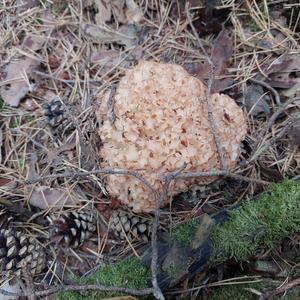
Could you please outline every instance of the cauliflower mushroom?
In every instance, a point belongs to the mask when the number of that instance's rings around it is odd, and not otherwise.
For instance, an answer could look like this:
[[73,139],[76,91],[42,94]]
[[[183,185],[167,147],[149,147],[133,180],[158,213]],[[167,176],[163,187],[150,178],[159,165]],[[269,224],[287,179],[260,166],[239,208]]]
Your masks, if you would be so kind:
[[[100,129],[100,136],[103,143],[101,154],[103,161],[103,167],[120,168],[137,171],[149,181],[159,193],[162,189],[161,176],[186,164],[185,172],[206,171],[220,168],[216,146],[208,118],[207,99],[207,88],[201,81],[190,75],[179,65],[160,63],[149,61],[142,61],[135,67],[127,71],[124,77],[120,81],[114,97],[114,109],[116,118],[113,124],[106,119]],[[246,133],[247,129],[246,120],[242,110],[230,96],[215,93],[211,97],[213,114],[220,143],[227,169],[233,169],[240,154],[240,144]],[[149,189],[136,178],[130,176],[108,175],[107,180],[107,191],[136,212],[149,212],[155,210],[155,198]],[[188,179],[179,179],[173,182],[170,187],[171,196],[162,205],[168,204],[172,195],[194,188],[198,185],[213,182],[216,178],[210,177]]]

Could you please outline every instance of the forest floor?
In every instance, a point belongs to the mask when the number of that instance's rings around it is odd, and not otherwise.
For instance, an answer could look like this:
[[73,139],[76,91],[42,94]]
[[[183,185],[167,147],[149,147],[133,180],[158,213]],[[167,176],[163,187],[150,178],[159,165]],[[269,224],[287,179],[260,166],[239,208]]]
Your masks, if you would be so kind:
[[[0,112],[0,204],[4,214],[13,214],[15,225],[40,242],[48,260],[42,274],[37,274],[30,282],[33,291],[50,290],[50,286],[71,283],[74,276],[85,276],[93,272],[101,262],[115,262],[135,253],[146,244],[139,240],[120,240],[110,232],[111,215],[123,205],[106,193],[105,174],[96,173],[101,168],[99,124],[97,113],[104,94],[120,81],[126,71],[142,60],[150,60],[181,65],[186,71],[206,84],[212,79],[212,91],[227,94],[242,108],[247,119],[248,133],[242,143],[242,153],[234,173],[247,179],[223,176],[212,184],[174,197],[172,207],[166,207],[160,211],[159,227],[169,230],[205,213],[212,214],[242,203],[261,193],[269,183],[279,182],[285,178],[300,179],[300,1],[270,1],[266,0],[240,1],[229,0],[213,1],[173,0],[120,0],[58,1],[18,0],[0,2],[0,63],[1,73]],[[70,244],[56,252],[57,240],[49,240],[49,216],[74,211],[85,211],[97,210],[97,231],[78,248]],[[188,299],[206,297],[215,286],[235,284],[235,276],[245,276],[245,281],[256,280],[256,276],[276,276],[271,270],[256,270],[252,263],[242,270],[240,265],[230,263],[213,270],[202,272],[172,288],[172,292],[189,288]],[[287,261],[295,269],[299,261],[294,256],[299,253],[300,233],[291,235],[275,249],[267,249],[258,256],[269,263],[271,268],[279,265],[278,261]],[[147,220],[153,220],[153,213],[137,215]],[[195,291],[194,286],[208,284],[207,288]],[[215,66],[213,75],[208,57]]]

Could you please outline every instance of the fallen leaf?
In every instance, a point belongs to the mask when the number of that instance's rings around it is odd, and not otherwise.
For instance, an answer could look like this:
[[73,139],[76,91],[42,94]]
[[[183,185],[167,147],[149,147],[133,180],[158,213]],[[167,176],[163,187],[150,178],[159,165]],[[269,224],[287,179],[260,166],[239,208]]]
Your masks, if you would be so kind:
[[295,78],[294,83],[294,85],[290,88],[283,91],[282,91],[281,95],[286,96],[284,97],[290,98],[295,97],[300,95],[300,78]]
[[99,26],[91,24],[86,23],[82,23],[81,26],[82,31],[85,37],[92,39],[94,42],[107,43],[111,43],[115,42],[121,45],[125,45],[126,48],[129,48],[136,44],[137,38],[137,30],[134,25],[121,26],[119,31],[116,31],[106,26]]
[[41,209],[46,209],[55,207],[56,208],[61,208],[67,205],[73,205],[75,204],[75,200],[71,197],[67,190],[60,188],[50,188],[46,186],[41,186],[34,188],[34,189],[30,196],[29,201],[30,204]]
[[143,16],[143,13],[140,7],[136,4],[134,0],[126,0],[126,12],[125,10],[126,18],[128,23],[138,23],[142,20]]
[[30,57],[23,56],[17,60],[11,61],[4,70],[6,74],[5,81],[9,82],[1,87],[1,96],[4,101],[8,104],[13,107],[17,107],[22,99],[25,97],[28,92],[33,90],[34,84],[29,82],[28,83],[28,78],[39,65],[39,61]]
[[19,14],[23,13],[28,10],[38,6],[39,5],[39,1],[37,0],[29,0],[25,1],[21,0],[17,0],[15,4],[16,8],[17,7],[16,11],[18,15]]
[[17,297],[8,296],[4,295],[4,293],[5,292],[10,293],[21,294],[23,293],[20,283],[16,280],[5,280],[5,281],[1,283],[0,288],[4,291],[3,293],[0,293],[0,300],[8,300],[19,299],[19,297],[15,298]]
[[298,119],[288,131],[288,133],[287,133],[290,140],[293,145],[299,147],[300,145],[300,119]]
[[200,60],[200,61],[184,63],[183,67],[189,74],[203,81],[207,80],[210,71],[210,67],[209,63],[205,60]]
[[95,18],[96,24],[101,25],[111,20],[112,14],[111,0],[95,0],[94,2],[96,7],[98,11],[95,16]]
[[249,114],[253,116],[256,116],[262,113],[267,114],[270,112],[270,108],[268,102],[269,98],[264,92],[263,88],[258,85],[252,84],[247,87],[246,93],[244,95],[244,103]]
[[215,69],[215,73],[214,71],[215,76],[223,75],[225,71],[226,70],[231,58],[233,50],[233,46],[232,31],[231,31],[227,29],[223,29],[218,35],[216,39],[214,40],[213,45],[211,56],[212,62],[214,63]]
[[292,76],[291,77],[291,73],[295,72],[300,71],[300,54],[295,54],[289,55],[283,55],[268,67],[265,72],[268,76],[271,79],[266,82],[273,87],[278,88],[290,88],[296,84],[297,80]]
[[57,148],[48,149],[46,158],[40,163],[54,164],[52,163],[57,160],[59,157],[59,155],[65,152],[67,152],[74,149],[75,148],[75,144],[76,143],[72,142],[63,145]]
[[[32,52],[39,50],[42,48],[46,40],[46,37],[40,36],[29,35],[24,38],[22,43],[19,47],[24,51],[30,49],[28,56],[23,55],[17,58],[15,56],[4,69],[5,76],[4,80],[8,83],[2,86],[1,87],[0,94],[3,100],[8,104],[13,107],[17,107],[22,99],[26,96],[29,91],[33,91],[36,87],[34,83],[37,79],[37,75],[33,72],[39,67],[40,63],[38,59],[33,56]],[[54,26],[52,15],[49,12],[45,11],[42,16],[43,27],[44,29],[44,33],[51,33]]]
[[2,148],[1,150],[3,143],[3,133],[1,127],[0,130],[0,165],[2,161]]
[[125,14],[125,1],[123,0],[113,0],[111,1],[112,9],[112,13],[114,16],[115,20],[119,23],[126,24],[127,22],[127,20]]
[[90,58],[90,62],[93,64],[99,64],[102,68],[99,73],[105,73],[118,66],[123,68],[127,68],[130,66],[130,62],[126,59],[124,59],[122,55],[119,51],[111,50],[104,50],[102,51],[92,52]]
[[212,88],[212,92],[219,92],[223,90],[232,84],[233,84],[233,79],[229,78],[217,78],[226,74],[227,68],[230,62],[233,50],[233,43],[232,32],[227,29],[223,29],[218,35],[214,41],[211,56],[212,61],[215,67],[214,73],[215,77]]

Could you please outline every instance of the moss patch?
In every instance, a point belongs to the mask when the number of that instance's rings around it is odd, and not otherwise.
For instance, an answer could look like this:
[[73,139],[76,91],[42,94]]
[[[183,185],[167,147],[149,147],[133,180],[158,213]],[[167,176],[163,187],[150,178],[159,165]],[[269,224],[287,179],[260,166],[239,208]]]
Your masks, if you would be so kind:
[[[225,300],[229,299],[248,300],[256,300],[258,296],[251,292],[251,289],[255,290],[259,292],[264,292],[276,289],[282,282],[270,280],[265,280],[260,282],[231,285],[228,285],[216,288],[212,288],[208,298],[211,300]],[[295,300],[299,299],[300,295],[300,288],[296,287],[288,292],[283,299],[289,300]],[[282,294],[276,296],[272,299],[277,300],[282,299]],[[204,300],[205,298],[201,298]]]
[[239,261],[243,261],[254,255],[262,249],[272,249],[283,239],[295,232],[300,230],[300,183],[295,181],[285,180],[283,182],[273,185],[266,191],[259,196],[257,200],[248,202],[236,209],[229,212],[230,218],[221,226],[215,226],[212,233],[212,243],[213,245],[212,262],[221,262],[233,258]]
[[[131,257],[127,259],[114,264],[106,265],[102,267],[96,272],[88,278],[81,279],[77,282],[80,284],[98,284],[106,286],[111,286],[131,288],[142,289],[148,287],[147,284],[148,280],[151,276],[150,270],[145,267],[141,265],[140,261],[135,257]],[[100,299],[104,297],[108,297],[117,296],[121,293],[113,293],[93,291],[89,291],[84,294],[77,292],[65,292],[59,293],[56,299],[59,300],[77,300],[86,299],[93,300]]]
[[187,222],[179,225],[175,227],[174,231],[173,231],[172,235],[175,239],[177,241],[184,244],[187,244],[191,242],[195,232],[200,223],[198,219],[192,219]]

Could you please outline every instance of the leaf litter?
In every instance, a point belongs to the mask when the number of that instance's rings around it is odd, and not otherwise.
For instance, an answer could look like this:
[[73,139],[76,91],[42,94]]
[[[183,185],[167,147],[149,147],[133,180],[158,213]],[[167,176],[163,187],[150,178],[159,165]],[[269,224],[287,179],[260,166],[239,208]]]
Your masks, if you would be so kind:
[[[0,111],[0,124],[3,137],[0,176],[0,197],[22,205],[27,205],[34,211],[46,215],[50,208],[76,210],[79,204],[93,203],[107,224],[112,211],[120,208],[105,192],[105,180],[102,176],[90,175],[86,177],[44,179],[39,185],[30,185],[30,194],[21,181],[29,175],[28,167],[33,153],[37,155],[31,176],[57,175],[66,172],[90,172],[102,166],[98,154],[102,142],[95,139],[101,122],[94,116],[99,104],[98,100],[113,84],[117,84],[125,69],[130,67],[140,59],[175,62],[185,67],[190,73],[204,81],[208,80],[210,69],[206,59],[200,51],[186,18],[185,3],[192,5],[193,23],[201,37],[203,43],[216,67],[213,90],[227,93],[244,105],[250,129],[246,138],[250,150],[259,153],[256,161],[245,168],[239,165],[239,172],[258,179],[278,180],[284,177],[298,176],[300,163],[299,146],[299,127],[297,122],[286,132],[284,131],[293,119],[299,116],[299,102],[292,103],[275,121],[266,133],[257,149],[252,149],[259,132],[267,123],[270,116],[277,108],[267,88],[248,83],[249,78],[257,78],[275,88],[284,104],[287,96],[297,95],[297,83],[299,79],[299,34],[293,29],[298,27],[295,21],[292,29],[288,22],[260,19],[262,15],[269,16],[262,6],[254,4],[258,1],[234,4],[227,0],[225,5],[206,7],[204,1],[92,1],[83,1],[83,11],[76,2],[69,1],[59,13],[55,8],[57,1],[53,1],[53,7],[43,6],[35,1],[25,1],[19,16],[15,15],[19,8],[1,11],[1,25],[5,30],[3,47],[0,54],[3,62],[1,70],[4,85],[10,79],[19,78],[18,82],[11,81],[8,91],[12,91],[6,99],[0,93],[5,103]],[[164,227],[171,231],[173,226],[207,210],[211,212],[238,202],[244,197],[249,198],[260,191],[260,187],[253,183],[231,186],[223,182],[230,194],[235,189],[234,196],[224,195],[223,189],[212,193],[197,193],[197,202],[173,202],[172,211],[163,211],[161,222]],[[101,235],[94,237],[93,243],[77,253],[82,261],[87,262],[84,270],[76,255],[69,253],[69,257],[56,263],[68,267],[58,275],[54,269],[47,269],[52,277],[60,280],[47,281],[50,285],[65,280],[69,269],[80,275],[93,269],[104,256],[108,260],[117,260],[131,253],[133,249],[139,249],[139,244],[121,243],[102,229]],[[71,120],[77,125],[60,135],[55,135],[45,124],[43,105],[56,97],[61,98],[67,107],[76,104],[80,109],[78,113],[71,113]],[[245,27],[245,14],[253,21],[252,30]],[[91,163],[87,164],[82,160],[85,155]],[[272,10],[272,2],[266,1],[268,8]],[[104,251],[106,242],[110,246],[108,252]],[[38,276],[35,281],[38,290],[40,282]],[[86,249],[93,248],[93,254]],[[186,282],[191,287],[194,282]],[[23,98],[25,103],[19,105]]]

